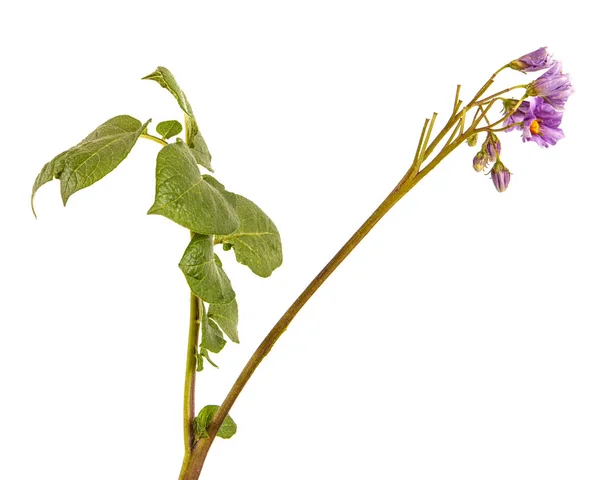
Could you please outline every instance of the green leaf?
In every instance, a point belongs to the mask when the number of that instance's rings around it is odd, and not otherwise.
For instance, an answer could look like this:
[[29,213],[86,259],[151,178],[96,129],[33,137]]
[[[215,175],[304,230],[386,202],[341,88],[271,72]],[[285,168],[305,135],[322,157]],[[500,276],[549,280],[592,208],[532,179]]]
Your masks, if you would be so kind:
[[205,358],[213,367],[218,368],[220,368],[210,359],[208,351],[204,348],[200,348],[200,353],[196,354],[197,365],[196,370],[197,372],[201,372],[203,370],[204,366],[203,362]]
[[221,192],[203,179],[200,173],[189,147],[181,140],[162,148],[157,156],[156,177],[156,192],[155,201],[148,214],[161,214],[193,232],[204,234],[228,234],[239,228],[239,221],[234,208]]
[[[206,174],[201,176],[205,181],[218,190],[229,203],[234,210],[236,209],[237,201],[237,195],[233,193],[226,190],[223,184],[222,184],[212,176]],[[237,218],[237,212],[236,215]]]
[[214,171],[211,165],[211,161],[212,157],[209,151],[205,141],[201,134],[198,132],[194,138],[192,152],[197,163],[212,172]]
[[62,200],[65,205],[72,194],[95,183],[117,167],[127,156],[141,134],[146,128],[150,120],[143,124],[138,120],[126,114],[112,118],[101,125],[77,145],[61,153],[43,167],[33,186],[31,199],[32,207],[35,194],[40,187],[54,178],[60,179]]
[[[223,335],[217,324],[207,316],[204,304],[202,300],[201,315],[201,353],[203,349],[216,353],[220,352],[227,342],[223,337]],[[221,266],[220,261],[215,254],[215,261],[219,267]]]
[[59,179],[64,167],[65,156],[70,152],[68,150],[61,153],[55,157],[50,162],[46,163],[38,175],[34,183],[31,196],[31,207],[34,214],[37,217],[34,206],[34,198],[37,191],[44,184],[49,182],[55,178]]
[[168,139],[174,136],[179,134],[182,130],[182,125],[176,120],[167,120],[169,121],[164,121],[157,124],[156,129],[157,133],[159,133],[164,139]]
[[238,321],[238,305],[235,297],[230,303],[224,304],[210,304],[208,312],[208,317],[213,320],[230,339],[235,343],[239,343],[238,330],[237,331]]
[[210,357],[208,352],[205,348],[201,348],[200,354],[215,368],[219,369],[218,365],[213,362]]
[[224,339],[221,331],[215,322],[206,316],[202,321],[202,334],[201,347],[206,349],[214,353],[220,352],[226,344],[226,340]]
[[[268,277],[278,267],[282,264],[282,249],[280,235],[275,225],[267,215],[254,203],[242,196],[235,194],[236,202],[235,207],[240,223],[240,228],[229,234],[215,236],[215,242],[223,244],[224,250],[234,249],[237,261],[247,266],[256,274],[262,277]],[[207,179],[207,174],[203,177]]]
[[191,107],[185,94],[176,81],[173,75],[167,68],[159,66],[154,72],[142,78],[156,81],[160,85],[165,88],[174,96],[185,115],[186,131],[186,142],[190,147],[196,162],[212,172],[211,161],[211,157],[206,144],[201,134]]
[[[196,440],[203,438],[208,438],[208,428],[217,411],[220,406],[214,405],[207,405],[202,409],[194,420],[194,431]],[[226,439],[231,438],[237,431],[237,426],[229,414],[227,415],[223,423],[217,433],[218,437]]]
[[176,81],[172,73],[167,68],[159,66],[154,72],[142,78],[143,79],[154,80],[161,86],[169,91],[176,99],[180,107],[186,115],[193,118],[194,116],[191,105],[189,103],[185,94]]
[[214,254],[212,236],[195,234],[191,240],[179,264],[193,293],[202,299],[209,303],[229,303],[234,299],[235,295],[229,279],[222,268],[218,265]]
[[203,355],[198,353],[198,354],[194,355],[196,356],[196,372],[200,372],[204,369],[203,360],[204,360]]

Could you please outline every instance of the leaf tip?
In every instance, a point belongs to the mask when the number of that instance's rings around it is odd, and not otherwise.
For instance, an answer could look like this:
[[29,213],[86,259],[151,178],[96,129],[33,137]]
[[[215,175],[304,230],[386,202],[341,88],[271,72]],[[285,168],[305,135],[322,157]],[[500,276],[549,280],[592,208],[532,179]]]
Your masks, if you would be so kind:
[[34,197],[35,193],[33,193],[30,200],[31,209],[34,216],[37,221],[37,216],[34,205]]
[[147,215],[151,215],[156,213],[156,212],[161,208],[157,206],[156,201],[149,209],[147,212]]
[[67,205],[68,200],[70,196],[69,194],[65,192],[61,192],[61,196],[63,204],[64,207],[68,206]]
[[157,69],[151,73],[141,78],[143,80],[153,80],[156,75],[157,75],[159,67],[157,67]]

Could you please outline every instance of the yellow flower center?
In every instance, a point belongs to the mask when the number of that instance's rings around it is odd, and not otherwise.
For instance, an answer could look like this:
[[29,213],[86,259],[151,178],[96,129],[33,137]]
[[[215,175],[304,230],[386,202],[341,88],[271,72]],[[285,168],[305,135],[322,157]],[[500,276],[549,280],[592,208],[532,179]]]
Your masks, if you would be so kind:
[[540,126],[538,120],[533,120],[530,126],[530,131],[533,135],[534,134],[538,135],[540,130]]

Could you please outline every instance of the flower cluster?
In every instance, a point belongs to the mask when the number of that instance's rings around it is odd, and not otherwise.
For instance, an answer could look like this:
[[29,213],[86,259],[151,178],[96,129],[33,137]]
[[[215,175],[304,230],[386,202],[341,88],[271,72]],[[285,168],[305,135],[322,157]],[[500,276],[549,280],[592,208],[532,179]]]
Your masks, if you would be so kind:
[[[568,74],[563,73],[561,63],[553,59],[545,46],[510,62],[507,67],[527,73],[548,69],[545,73],[528,85],[514,88],[525,88],[525,93],[520,100],[512,99],[501,99],[504,105],[504,116],[502,122],[503,126],[500,130],[507,132],[518,130],[522,132],[522,142],[532,141],[543,147],[549,147],[565,136],[560,126],[566,101],[574,91]],[[493,165],[490,172],[494,185],[499,192],[505,191],[509,184],[511,173],[500,160],[500,142],[490,127],[487,138],[473,160],[473,168],[479,172],[484,170],[491,162]]]

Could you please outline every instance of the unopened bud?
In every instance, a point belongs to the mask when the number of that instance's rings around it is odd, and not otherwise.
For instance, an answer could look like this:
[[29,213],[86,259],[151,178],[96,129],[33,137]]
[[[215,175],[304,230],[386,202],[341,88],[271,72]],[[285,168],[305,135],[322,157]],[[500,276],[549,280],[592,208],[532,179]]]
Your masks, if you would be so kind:
[[524,72],[533,72],[545,69],[551,67],[556,63],[548,52],[546,47],[542,47],[517,59],[510,62],[509,67]]
[[474,133],[468,137],[467,142],[468,146],[472,147],[477,145],[478,135],[477,133]]
[[489,156],[491,161],[495,161],[499,157],[501,150],[501,146],[500,141],[497,136],[493,133],[489,132],[487,137],[483,144],[482,149],[486,150]]
[[488,154],[485,151],[481,150],[476,155],[473,160],[473,168],[478,172],[482,172],[487,165],[489,160]]
[[494,165],[491,170],[491,177],[493,181],[494,185],[498,192],[504,192],[507,188],[509,184],[511,175],[510,171],[504,166],[499,159]]

